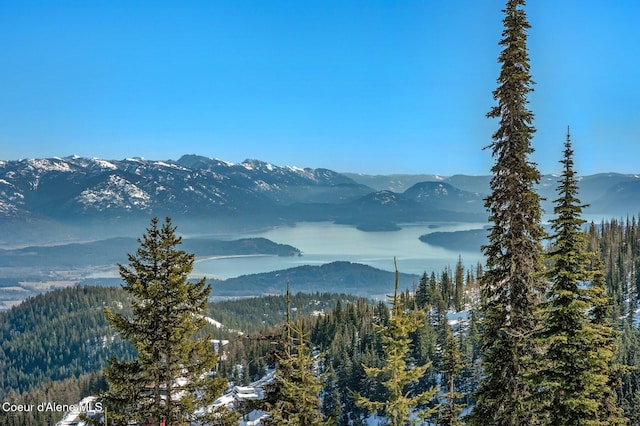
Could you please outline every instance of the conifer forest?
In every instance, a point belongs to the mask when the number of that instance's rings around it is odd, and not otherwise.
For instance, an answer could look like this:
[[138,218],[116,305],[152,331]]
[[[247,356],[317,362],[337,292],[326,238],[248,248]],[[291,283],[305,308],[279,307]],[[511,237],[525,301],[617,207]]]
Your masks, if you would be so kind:
[[[524,0],[505,1],[497,83],[487,118],[496,126],[492,138],[476,148],[492,157],[490,193],[484,200],[487,216],[486,240],[481,249],[484,260],[469,268],[461,255],[456,264],[438,271],[427,271],[409,288],[400,287],[398,267],[386,300],[373,300],[348,294],[291,292],[285,282],[279,295],[211,301],[211,281],[190,279],[196,256],[182,249],[178,220],[153,218],[138,240],[138,248],[118,267],[120,284],[114,287],[78,286],[55,290],[30,298],[0,315],[0,424],[8,426],[68,424],[121,425],[362,425],[583,426],[640,425],[640,217],[586,221],[574,157],[581,147],[567,126],[565,140],[558,140],[557,160],[562,172],[557,178],[553,211],[543,212],[538,191],[541,175],[531,157],[535,149],[535,111],[530,110],[529,95],[535,89],[528,51],[529,24]],[[91,395],[99,402],[99,410],[81,413],[73,423],[64,423],[68,409],[38,410],[42,400],[74,405]]]

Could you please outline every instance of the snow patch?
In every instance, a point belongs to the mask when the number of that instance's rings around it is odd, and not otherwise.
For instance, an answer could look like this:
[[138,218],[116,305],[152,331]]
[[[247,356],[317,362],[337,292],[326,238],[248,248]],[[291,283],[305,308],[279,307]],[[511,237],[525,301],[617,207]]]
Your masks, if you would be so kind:
[[266,182],[262,180],[258,180],[254,183],[256,183],[256,187],[262,190],[268,191],[272,189],[272,185],[271,185]]
[[182,170],[186,171],[191,170],[177,164],[164,162],[165,161],[158,161],[153,163],[155,165],[161,167],[169,168],[177,170]]
[[140,188],[117,175],[111,175],[105,183],[99,185],[95,188],[84,190],[76,199],[86,207],[90,206],[99,210],[117,207],[129,209],[133,206],[145,208],[150,206],[151,196]]
[[92,158],[92,161],[96,164],[103,169],[117,170],[117,166],[110,162],[105,160],[103,160],[96,158]]
[[125,158],[125,161],[133,162],[137,162],[140,163],[145,161],[143,157],[127,157],[129,158]]
[[48,159],[33,159],[27,160],[27,164],[34,169],[45,172],[49,171],[67,172],[71,172],[71,168],[70,168],[68,163],[61,159],[57,158],[52,160]]
[[209,323],[213,325],[218,329],[223,328],[223,324],[209,317],[205,316],[204,315],[204,319]]

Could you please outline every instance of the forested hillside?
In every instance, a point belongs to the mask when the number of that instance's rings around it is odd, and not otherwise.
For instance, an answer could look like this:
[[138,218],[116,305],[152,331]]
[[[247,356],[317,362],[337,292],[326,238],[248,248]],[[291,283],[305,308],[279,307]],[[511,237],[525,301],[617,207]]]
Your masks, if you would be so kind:
[[588,231],[589,249],[600,254],[603,264],[603,269],[612,308],[612,319],[621,333],[621,340],[617,357],[619,363],[629,367],[623,378],[622,386],[619,390],[620,402],[630,420],[632,425],[640,425],[640,312],[638,305],[640,298],[640,229],[637,218],[634,216],[625,220],[614,220],[603,222],[599,224],[591,223]]
[[[80,286],[56,290],[30,298],[14,308],[0,314],[0,400],[26,404],[36,401],[55,401],[62,404],[74,404],[82,397],[106,389],[102,371],[110,357],[129,359],[136,354],[129,344],[121,339],[109,326],[102,310],[106,307],[119,310],[127,315],[131,314],[129,296],[119,287]],[[285,298],[281,295],[261,298],[248,298],[211,303],[209,307],[210,315],[221,327],[210,324],[206,331],[214,339],[242,340],[245,334],[258,332],[282,322],[285,314]],[[300,293],[295,296],[297,309],[303,315],[323,315],[332,310],[336,303],[350,303],[358,299],[354,296],[343,294],[321,293],[306,294]],[[40,413],[32,424],[45,424],[44,418],[59,419],[63,413]],[[15,418],[0,410],[0,424],[15,424],[5,422]],[[21,419],[17,424],[24,424]]]
[[[222,281],[213,281],[216,293],[228,297],[242,297],[259,294],[282,294],[284,286],[288,281],[293,292],[323,292],[328,289],[358,296],[385,295],[393,284],[394,276],[392,272],[385,271],[361,264],[343,261],[339,261],[318,265],[305,265],[278,271],[239,276]],[[417,281],[418,276],[410,274],[400,274],[401,288],[409,288]]]
[[126,295],[118,288],[92,287],[73,287],[32,297],[13,309],[0,314],[0,364],[2,368],[2,374],[0,378],[0,400],[10,392],[21,393],[43,383],[62,380],[92,371],[98,371],[104,367],[108,358],[114,356],[128,358],[132,356],[130,347],[113,333],[109,327],[103,312],[105,305],[128,313],[129,305]]

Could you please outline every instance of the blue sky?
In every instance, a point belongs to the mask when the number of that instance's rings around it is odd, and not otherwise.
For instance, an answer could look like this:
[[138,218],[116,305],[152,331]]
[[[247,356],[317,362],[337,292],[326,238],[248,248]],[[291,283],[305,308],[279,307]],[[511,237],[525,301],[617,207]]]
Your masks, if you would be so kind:
[[[76,155],[114,159],[137,156],[152,159],[177,159],[183,154],[198,154],[234,162],[253,157],[276,164],[370,173],[488,174],[492,161],[487,146],[498,122],[485,118],[496,86],[503,0],[449,0],[199,1],[41,1],[1,2],[0,13],[0,160]],[[529,43],[533,79],[537,82],[530,105],[535,115],[534,159],[543,173],[557,172],[567,126],[571,126],[579,174],[606,172],[640,173],[640,27],[636,24],[640,11],[640,2],[633,0],[535,0],[526,6],[530,22]]]

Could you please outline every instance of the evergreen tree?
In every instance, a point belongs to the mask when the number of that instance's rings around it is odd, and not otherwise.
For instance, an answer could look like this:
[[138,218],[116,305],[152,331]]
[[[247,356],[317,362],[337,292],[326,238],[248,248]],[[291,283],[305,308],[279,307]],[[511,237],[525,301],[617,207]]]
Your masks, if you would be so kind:
[[625,416],[630,419],[630,425],[635,426],[640,425],[640,382],[638,366],[640,366],[640,330],[634,328],[629,324],[625,323],[622,332],[622,336],[619,353],[617,355],[617,361],[629,366],[633,366],[631,370],[624,373],[622,387],[620,391],[621,404],[624,409]]
[[419,329],[425,320],[425,313],[421,310],[405,310],[401,305],[398,295],[398,285],[399,275],[396,267],[395,289],[392,301],[392,313],[388,324],[377,324],[376,330],[381,336],[386,359],[382,367],[365,367],[366,375],[379,381],[386,391],[386,397],[382,400],[373,400],[356,392],[356,404],[371,413],[379,413],[386,417],[389,425],[398,426],[409,424],[423,424],[426,418],[432,415],[434,410],[425,407],[435,397],[436,389],[430,389],[426,391],[414,391],[414,388],[430,366],[430,364],[408,366],[407,362],[411,340],[409,335]]
[[443,374],[444,390],[444,397],[445,401],[441,403],[438,415],[438,425],[445,426],[458,426],[462,425],[462,421],[459,417],[463,407],[457,401],[462,397],[461,393],[456,391],[455,382],[464,366],[464,360],[457,341],[453,333],[449,324],[446,320],[441,325],[444,330],[444,341],[441,365],[440,369]]
[[[444,310],[450,308],[454,299],[454,283],[451,276],[449,265],[442,270],[440,282],[441,292],[441,296],[444,303]],[[433,301],[432,304],[436,304]]]
[[338,384],[338,378],[331,364],[325,376],[322,403],[322,412],[326,418],[339,419],[342,414],[342,404]]
[[607,378],[606,384],[597,390],[595,397],[598,401],[597,418],[601,425],[626,425],[628,420],[618,402],[616,390],[621,387],[623,375],[629,372],[630,368],[619,363],[616,359],[619,349],[620,332],[616,331],[612,323],[611,316],[612,308],[610,299],[607,295],[605,282],[600,255],[596,252],[592,254],[591,276],[592,282],[587,292],[591,307],[589,314],[589,320],[594,332],[593,348],[596,353],[594,357],[593,373]]
[[[563,161],[564,169],[558,190],[560,198],[555,201],[555,218],[551,220],[553,232],[552,249],[549,254],[553,263],[548,275],[552,283],[542,308],[540,327],[534,334],[536,341],[541,342],[542,354],[536,358],[537,369],[533,381],[538,391],[535,398],[540,416],[545,424],[561,426],[626,424],[620,413],[615,407],[615,395],[610,386],[611,382],[610,369],[616,350],[616,335],[610,324],[610,310],[604,288],[602,275],[597,260],[590,271],[592,256],[586,251],[587,241],[581,226],[587,222],[581,218],[582,207],[578,198],[577,180],[573,166],[573,151],[569,134],[567,134]],[[587,282],[594,282],[588,287]]]
[[278,356],[278,365],[274,380],[269,389],[270,395],[267,396],[267,410],[269,417],[262,422],[266,425],[291,426],[306,425],[310,426],[330,425],[335,423],[335,418],[325,417],[321,411],[321,401],[320,396],[323,386],[323,379],[317,374],[316,362],[308,344],[308,337],[305,333],[301,315],[295,324],[290,318],[290,308],[289,291],[287,286],[287,311],[286,316],[284,349],[283,354]]
[[460,333],[460,347],[463,358],[463,368],[460,374],[460,380],[461,384],[459,388],[463,395],[465,405],[471,405],[473,392],[477,388],[478,384],[481,379],[481,367],[480,369],[481,359],[480,354],[481,348],[479,340],[478,321],[478,314],[473,308],[469,313],[469,324],[465,331]]
[[463,310],[464,296],[465,289],[464,284],[464,265],[460,254],[457,263],[456,263],[454,279],[455,284],[454,303],[455,311],[459,312]]
[[[119,265],[120,274],[124,282],[123,288],[132,298],[132,318],[108,308],[104,311],[111,326],[133,345],[137,352],[137,358],[132,361],[119,361],[112,358],[105,372],[109,387],[105,397],[109,425],[126,424],[131,421],[185,425],[199,417],[215,420],[216,415],[199,409],[211,403],[224,389],[225,381],[213,377],[211,373],[215,366],[217,359],[208,337],[196,338],[196,333],[204,327],[208,296],[211,289],[203,279],[194,283],[188,282],[187,277],[193,268],[194,256],[178,249],[181,239],[177,235],[169,217],[161,227],[157,218],[153,218],[147,231],[139,242],[139,247],[135,255],[128,254],[129,265]],[[195,414],[203,411],[201,416]]]
[[541,243],[544,233],[541,223],[540,198],[534,187],[540,181],[540,174],[535,164],[528,159],[533,150],[530,141],[535,130],[532,125],[533,114],[527,107],[529,93],[533,90],[527,48],[527,31],[530,27],[524,9],[525,0],[508,0],[504,11],[504,29],[500,43],[503,49],[499,57],[501,65],[497,89],[492,93],[497,103],[487,115],[491,118],[499,118],[500,122],[490,147],[496,163],[492,166],[491,193],[485,200],[491,224],[487,245],[483,246],[487,269],[481,280],[484,378],[476,395],[477,400],[471,418],[475,425],[527,425],[533,423],[529,417],[531,412],[525,403],[529,390],[523,376],[527,368],[526,357],[531,350],[527,337],[536,325],[535,310],[545,287],[541,278],[543,249]]
[[415,299],[417,307],[421,310],[431,303],[431,294],[430,289],[428,285],[428,279],[427,274],[428,273],[424,272],[419,281],[418,287],[416,291]]

